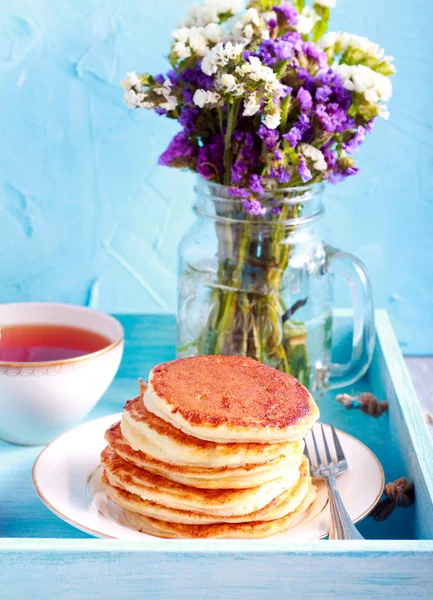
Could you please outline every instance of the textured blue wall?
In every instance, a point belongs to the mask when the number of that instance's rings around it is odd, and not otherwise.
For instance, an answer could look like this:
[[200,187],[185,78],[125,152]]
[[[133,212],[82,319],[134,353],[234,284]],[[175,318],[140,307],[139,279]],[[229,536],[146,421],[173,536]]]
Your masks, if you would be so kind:
[[[191,222],[192,176],[154,165],[176,129],[176,125],[144,111],[129,111],[123,104],[119,81],[127,70],[158,72],[165,69],[169,33],[189,5],[189,0],[31,0],[0,0],[0,302],[24,300],[52,300],[82,303],[112,311],[173,312],[175,308],[175,252],[178,239]],[[433,352],[433,283],[432,278],[433,174],[433,125],[431,69],[432,46],[431,23],[433,11],[429,0],[339,0],[331,27],[365,35],[382,44],[396,58],[397,71],[391,121],[379,123],[372,138],[363,146],[359,161],[362,171],[356,179],[329,190],[327,222],[333,242],[363,259],[370,268],[377,306],[389,309],[404,351],[415,353]]]

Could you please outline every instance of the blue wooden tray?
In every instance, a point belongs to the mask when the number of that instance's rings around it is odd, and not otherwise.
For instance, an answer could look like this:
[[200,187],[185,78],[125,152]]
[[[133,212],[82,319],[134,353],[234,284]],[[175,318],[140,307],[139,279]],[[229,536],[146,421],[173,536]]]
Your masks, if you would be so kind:
[[[48,510],[37,497],[32,485],[31,470],[40,448],[17,447],[0,442],[0,597],[6,600],[45,600],[50,597],[68,600],[135,598],[207,599],[232,598],[264,599],[293,598],[391,598],[398,592],[422,599],[433,597],[433,447],[397,342],[385,311],[376,311],[377,343],[373,361],[367,375],[348,392],[369,391],[389,401],[390,411],[377,419],[366,416],[358,410],[346,410],[335,401],[335,393],[328,393],[320,404],[321,417],[360,439],[374,451],[383,464],[387,481],[404,475],[415,482],[416,503],[408,509],[396,509],[387,521],[378,523],[367,517],[358,527],[367,541],[347,542],[321,541],[289,544],[268,539],[257,548],[254,541],[230,541],[166,540],[156,546],[148,541],[97,540],[63,522]],[[173,316],[146,316],[124,315],[119,317],[125,328],[127,344],[121,368],[114,384],[90,415],[89,419],[120,411],[126,400],[136,395],[139,375],[146,377],[151,367],[156,363],[174,358],[175,320]],[[344,353],[350,343],[350,313],[336,312],[337,352]]]

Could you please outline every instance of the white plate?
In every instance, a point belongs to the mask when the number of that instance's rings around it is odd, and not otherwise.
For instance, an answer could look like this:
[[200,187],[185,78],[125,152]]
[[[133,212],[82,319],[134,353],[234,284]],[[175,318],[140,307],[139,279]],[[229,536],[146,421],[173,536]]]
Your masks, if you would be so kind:
[[[67,522],[81,530],[101,538],[138,539],[148,538],[158,544],[158,539],[135,530],[126,521],[121,510],[108,499],[100,483],[100,453],[106,445],[104,434],[107,428],[120,419],[121,414],[114,414],[82,424],[57,438],[44,449],[36,460],[33,470],[33,482],[38,495],[50,510]],[[350,469],[338,478],[338,485],[342,498],[353,521],[357,522],[369,513],[381,497],[384,484],[383,470],[376,456],[362,443],[350,435],[338,432]],[[329,511],[326,488],[322,481],[317,480],[318,493],[316,499],[295,527],[271,538],[281,540],[308,540],[326,537],[329,531]],[[254,540],[259,545],[261,540]],[[328,434],[328,426],[324,426]]]

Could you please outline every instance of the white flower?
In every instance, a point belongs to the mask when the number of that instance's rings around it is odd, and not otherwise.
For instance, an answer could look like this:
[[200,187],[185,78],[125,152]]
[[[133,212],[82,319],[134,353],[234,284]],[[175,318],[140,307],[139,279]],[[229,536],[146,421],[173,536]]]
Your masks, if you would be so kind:
[[243,0],[205,0],[203,4],[196,4],[190,7],[187,19],[183,23],[183,25],[190,26],[204,26],[210,23],[217,23],[219,20],[219,15],[227,14],[234,15],[240,12],[244,6]]
[[199,57],[205,56],[210,51],[209,42],[212,45],[221,41],[226,36],[224,31],[217,23],[211,23],[203,27],[184,27],[174,30],[171,35],[175,40],[172,50],[173,55],[181,59],[189,58],[193,54]]
[[318,170],[323,171],[327,171],[327,164],[324,157],[323,153],[318,149],[309,144],[303,143],[299,145],[302,153],[313,161],[313,166]]
[[166,98],[166,102],[159,104],[159,107],[168,111],[174,110],[177,107],[178,103],[177,98],[171,95]]
[[326,49],[335,46],[339,40],[342,34],[339,32],[327,32],[318,42],[318,44],[321,48]]
[[188,46],[183,42],[179,41],[174,44],[172,51],[174,55],[181,59],[185,59],[190,57],[192,53],[190,47]]
[[335,8],[337,1],[338,0],[314,0],[314,4],[329,8]]
[[351,91],[355,91],[363,95],[368,102],[377,103],[381,100],[388,101],[392,95],[392,85],[390,79],[384,75],[376,72],[364,65],[351,65],[341,64],[334,67],[336,71],[342,78],[344,87]]
[[358,50],[364,54],[379,61],[385,61],[393,72],[395,72],[395,68],[393,64],[393,56],[385,56],[385,51],[377,44],[371,41],[366,37],[353,34],[336,32],[329,32],[319,41],[319,45],[324,49],[330,48],[338,44],[340,51],[344,51],[348,49],[354,51]]
[[264,125],[269,129],[275,129],[279,126],[281,119],[281,115],[279,111],[278,112],[272,113],[266,115],[263,121]]
[[122,88],[126,91],[133,90],[137,91],[137,92],[141,91],[142,87],[142,84],[139,78],[135,72],[128,72],[125,77],[125,78],[121,83]]
[[209,23],[204,29],[204,33],[206,37],[211,43],[215,44],[221,42],[225,38],[225,33],[222,27],[215,23]]
[[309,7],[305,7],[300,15],[299,14],[298,21],[296,27],[297,31],[302,34],[309,34],[318,20],[320,19],[319,15]]
[[384,50],[380,48],[379,44],[372,42],[365,37],[347,33],[344,33],[340,35],[339,41],[343,49],[347,49],[349,47],[356,50],[360,50],[366,54],[381,59],[384,57]]
[[213,105],[217,104],[221,97],[218,93],[201,89],[197,89],[194,95],[193,100],[194,104],[202,108],[206,105]]
[[261,18],[257,10],[253,8],[249,8],[246,13],[234,20],[230,30],[232,38],[236,41],[247,43],[254,37],[256,30],[262,39],[269,39],[269,30],[265,23]]
[[269,67],[263,64],[258,57],[250,56],[246,62],[236,68],[236,73],[243,77],[247,77],[256,82],[264,82],[266,91],[270,93],[273,93],[277,91],[279,87],[279,82],[273,70]]
[[258,112],[260,108],[260,102],[258,97],[257,94],[253,93],[248,98],[245,102],[243,114],[243,116],[252,116]]
[[217,87],[221,89],[222,88],[226,93],[230,93],[236,96],[239,96],[243,94],[245,90],[244,86],[238,82],[236,78],[232,74],[224,73],[217,82]]
[[241,44],[232,44],[230,41],[225,44],[219,43],[210,50],[204,57],[202,63],[202,70],[206,75],[211,75],[217,72],[218,68],[226,66],[230,60],[236,59],[242,52],[244,48]]
[[154,103],[145,101],[146,95],[143,93],[138,93],[131,89],[125,92],[125,101],[128,107],[129,108],[134,109],[138,107],[147,108],[154,108]]
[[171,95],[171,83],[167,78],[162,85],[162,86],[154,88],[153,91],[156,94],[164,98],[165,102],[158,103],[158,107],[162,108],[168,111],[174,110],[178,103],[177,98],[173,95]]
[[206,55],[209,51],[209,47],[207,43],[207,39],[204,33],[204,28],[196,28],[194,27],[190,29],[189,44],[192,49],[197,56],[202,57]]
[[178,41],[183,43],[187,43],[189,38],[190,33],[190,29],[186,27],[182,27],[173,31],[172,30],[171,37]]
[[253,24],[257,26],[260,26],[260,17],[258,11],[254,8],[249,8],[246,12],[243,17],[244,22]]

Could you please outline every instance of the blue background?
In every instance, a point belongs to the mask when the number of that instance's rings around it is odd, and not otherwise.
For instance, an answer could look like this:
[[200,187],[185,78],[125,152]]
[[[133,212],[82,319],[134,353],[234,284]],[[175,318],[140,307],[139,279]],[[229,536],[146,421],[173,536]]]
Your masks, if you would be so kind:
[[[176,248],[178,240],[192,220],[191,210],[193,175],[155,166],[157,158],[177,129],[176,124],[141,110],[127,110],[119,84],[126,70],[161,72],[167,68],[168,36],[191,2],[187,0],[32,0],[0,1],[0,301],[50,300],[80,303],[110,311],[175,312]],[[373,281],[376,305],[388,309],[405,353],[433,352],[433,293],[432,268],[433,184],[432,38],[432,6],[428,0],[340,0],[333,13],[331,30],[344,30],[368,36],[394,55],[398,72],[395,78],[390,122],[380,121],[358,157],[361,173],[350,182],[328,189],[326,224],[332,242],[360,257],[368,266]],[[342,293],[340,303],[347,302]]]

